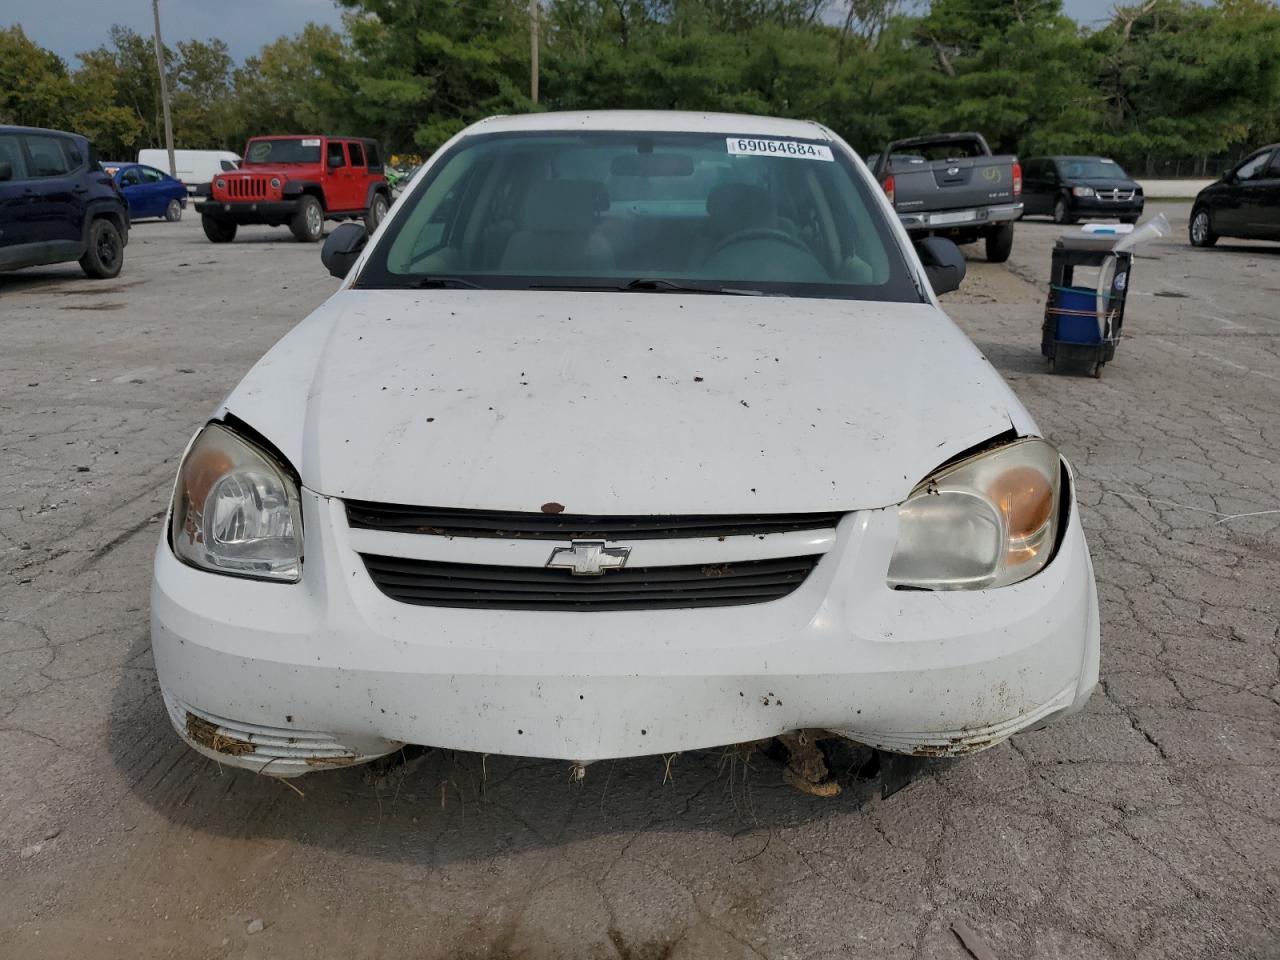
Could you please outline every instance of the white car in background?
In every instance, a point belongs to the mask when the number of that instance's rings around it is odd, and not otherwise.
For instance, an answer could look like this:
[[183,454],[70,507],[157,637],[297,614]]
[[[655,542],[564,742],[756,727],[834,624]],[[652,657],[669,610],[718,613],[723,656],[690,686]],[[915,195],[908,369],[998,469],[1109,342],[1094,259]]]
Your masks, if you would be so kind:
[[915,757],[967,754],[1081,708],[1098,681],[1099,631],[1096,591],[1069,467],[989,363],[940,309],[934,293],[958,285],[964,261],[949,240],[910,242],[864,165],[837,135],[815,123],[715,114],[604,112],[493,118],[466,129],[432,157],[370,241],[356,222],[335,229],[323,257],[343,287],[269,352],[197,432],[184,456],[154,570],[151,638],[166,705],[180,736],[217,761],[281,777],[371,760],[407,744],[588,762],[781,737],[792,745],[828,735]]
[[218,175],[238,168],[241,161],[240,155],[232,151],[222,150],[199,150],[181,149],[173,151],[176,170],[170,172],[168,151],[164,149],[147,148],[139,151],[137,162],[170,173],[187,185],[189,193],[195,193],[199,187],[208,185]]

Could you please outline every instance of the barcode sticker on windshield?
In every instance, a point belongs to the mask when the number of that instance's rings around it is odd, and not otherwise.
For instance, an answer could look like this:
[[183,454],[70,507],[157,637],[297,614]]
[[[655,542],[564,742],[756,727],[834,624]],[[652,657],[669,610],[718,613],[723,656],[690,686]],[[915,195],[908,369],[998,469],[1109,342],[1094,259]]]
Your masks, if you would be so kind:
[[319,147],[321,142],[318,138],[315,139],[301,139],[301,146],[306,147]]
[[830,162],[834,160],[832,152],[828,146],[788,140],[774,140],[728,137],[727,142],[728,153],[735,155],[756,155],[801,158],[821,160]]

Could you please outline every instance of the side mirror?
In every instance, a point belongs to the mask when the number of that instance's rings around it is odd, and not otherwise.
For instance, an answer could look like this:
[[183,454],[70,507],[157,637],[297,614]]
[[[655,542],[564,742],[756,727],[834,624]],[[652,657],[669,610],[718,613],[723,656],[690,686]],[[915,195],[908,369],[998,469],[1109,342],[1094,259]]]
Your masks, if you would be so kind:
[[321,251],[321,261],[333,277],[344,279],[359,256],[369,238],[363,223],[355,221],[348,221],[341,224],[326,238]]
[[915,247],[935,294],[941,295],[958,289],[966,273],[966,263],[963,255],[958,246],[950,240],[942,237],[926,237],[916,242]]
[[1221,176],[1222,182],[1229,184],[1233,182],[1235,178],[1235,172],[1231,169],[1227,169],[1222,172]]
[[0,165],[0,182],[12,180],[13,176],[13,172],[11,164],[7,162],[2,162]]

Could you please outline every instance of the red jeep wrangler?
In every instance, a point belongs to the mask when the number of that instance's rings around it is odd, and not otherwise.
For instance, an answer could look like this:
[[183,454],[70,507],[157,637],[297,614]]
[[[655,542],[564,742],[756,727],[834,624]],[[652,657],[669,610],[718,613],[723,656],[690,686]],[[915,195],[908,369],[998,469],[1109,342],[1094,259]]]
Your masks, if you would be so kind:
[[288,225],[299,242],[316,242],[323,237],[323,221],[362,218],[371,233],[390,207],[391,195],[376,142],[366,139],[318,136],[254,137],[246,144],[240,169],[219,174],[212,181],[208,198],[196,203],[207,238],[214,243],[231,242],[240,224]]

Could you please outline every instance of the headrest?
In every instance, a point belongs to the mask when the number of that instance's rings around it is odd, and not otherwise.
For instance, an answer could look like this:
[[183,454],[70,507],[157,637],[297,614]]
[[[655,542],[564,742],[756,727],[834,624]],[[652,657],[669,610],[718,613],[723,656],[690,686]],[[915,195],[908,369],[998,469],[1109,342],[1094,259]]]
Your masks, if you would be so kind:
[[771,195],[762,187],[739,182],[730,182],[717,185],[709,192],[706,204],[707,212],[717,232],[724,233],[735,232],[756,227],[773,227],[777,223]]
[[609,195],[603,183],[589,180],[551,180],[532,185],[530,193],[525,199],[523,211],[524,229],[535,231],[562,232],[578,232],[590,230],[598,213],[609,208]]

